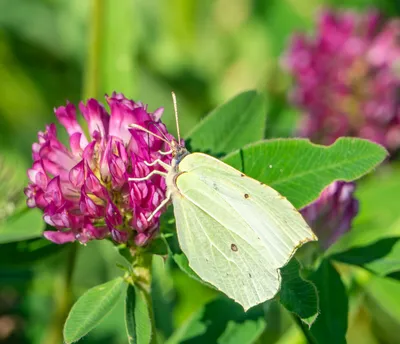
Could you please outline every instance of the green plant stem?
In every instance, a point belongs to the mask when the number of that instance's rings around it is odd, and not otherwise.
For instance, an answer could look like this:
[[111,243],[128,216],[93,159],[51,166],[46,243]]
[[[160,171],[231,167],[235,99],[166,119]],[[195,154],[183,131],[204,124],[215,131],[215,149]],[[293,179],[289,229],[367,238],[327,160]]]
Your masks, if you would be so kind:
[[104,0],[92,0],[92,9],[89,13],[89,17],[91,21],[88,43],[87,61],[86,62],[83,87],[83,98],[86,99],[92,97],[97,98],[100,94],[100,81],[101,75],[100,71],[101,65],[100,57],[102,48],[102,27],[104,20],[103,16],[104,12]]
[[301,330],[305,338],[309,344],[316,344],[316,342],[315,340],[310,333],[310,332],[306,327],[306,325],[302,322],[300,318],[294,314],[292,314],[294,320]]
[[146,300],[146,304],[148,309],[148,313],[151,321],[151,329],[152,335],[150,344],[157,344],[157,336],[153,306],[152,298],[151,293],[152,271],[152,254],[146,253],[142,253],[136,252],[135,256],[135,260],[133,266],[135,277],[134,283],[141,289]]
[[73,273],[77,254],[78,244],[74,243],[68,248],[66,265],[60,277],[56,278],[55,285],[55,311],[53,315],[49,330],[43,341],[44,344],[54,344],[63,343],[63,326],[73,302],[72,297],[72,283]]
[[271,301],[263,304],[263,307],[266,321],[268,325],[268,332],[267,328],[261,336],[261,343],[274,342],[278,340],[280,336],[282,331],[282,327],[281,310],[279,303],[276,301]]

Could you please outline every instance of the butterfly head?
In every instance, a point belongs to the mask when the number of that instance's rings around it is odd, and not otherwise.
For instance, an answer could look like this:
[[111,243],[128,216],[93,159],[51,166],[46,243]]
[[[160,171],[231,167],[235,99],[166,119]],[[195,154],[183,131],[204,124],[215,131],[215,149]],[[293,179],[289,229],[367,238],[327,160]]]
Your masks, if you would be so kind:
[[181,142],[180,134],[178,116],[176,98],[175,94],[172,92],[173,103],[174,105],[175,116],[177,128],[177,134],[178,140],[174,139],[171,140],[165,136],[163,132],[159,130],[157,126],[156,127],[160,132],[161,136],[155,133],[144,127],[137,124],[129,124],[128,128],[140,130],[160,140],[165,142],[170,148],[169,152],[164,152],[163,155],[171,153],[173,158],[173,165],[177,165],[185,156],[189,154],[187,150],[184,145],[183,140]]
[[186,149],[184,145],[174,140],[170,142],[170,148],[171,146],[173,160],[175,161],[175,164],[178,164],[185,156],[189,154],[188,150]]
[[183,143],[183,141],[181,141],[179,123],[177,105],[176,97],[174,92],[171,92],[172,96],[173,103],[175,116],[176,125],[177,133],[178,140],[172,140],[169,144],[170,147],[172,152],[173,160],[173,165],[177,165],[185,156],[189,154]]

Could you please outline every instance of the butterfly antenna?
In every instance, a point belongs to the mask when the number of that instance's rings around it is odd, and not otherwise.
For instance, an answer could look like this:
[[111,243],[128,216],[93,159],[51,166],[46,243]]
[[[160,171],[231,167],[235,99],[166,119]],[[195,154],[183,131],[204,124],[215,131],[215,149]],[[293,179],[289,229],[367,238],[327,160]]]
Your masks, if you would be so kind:
[[[169,142],[169,146],[171,147],[171,143],[170,141],[162,131],[157,124],[157,122],[152,121],[148,124],[148,128],[149,128],[151,124],[152,125],[157,129],[160,134],[165,140]],[[150,147],[149,145],[149,149],[150,151]]]
[[178,116],[177,103],[176,96],[174,92],[171,92],[172,96],[174,109],[176,124],[178,140],[178,143],[179,145],[181,140],[180,135],[179,120]]
[[147,133],[148,134],[153,136],[163,141],[169,145],[170,147],[171,143],[169,141],[158,135],[143,127],[137,124],[131,124],[127,126],[130,128],[137,129]]
[[153,121],[151,121],[148,125],[149,128],[151,124],[152,125],[157,129],[160,134],[165,140],[169,141],[165,134],[163,133],[157,124],[158,124],[157,122]]

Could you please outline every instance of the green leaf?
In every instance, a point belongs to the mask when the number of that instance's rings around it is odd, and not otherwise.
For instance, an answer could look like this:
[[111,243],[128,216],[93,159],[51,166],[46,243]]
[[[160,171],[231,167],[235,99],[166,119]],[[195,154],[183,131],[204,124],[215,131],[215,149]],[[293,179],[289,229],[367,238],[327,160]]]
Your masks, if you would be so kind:
[[22,241],[5,244],[0,245],[0,265],[5,266],[30,265],[36,262],[44,259],[63,250],[70,245],[65,244],[63,245],[58,245],[51,242],[45,239],[33,239],[25,241]]
[[331,246],[325,254],[327,257],[337,255],[340,253],[348,252],[352,249],[367,246],[371,246],[381,240],[393,238],[400,238],[400,215],[398,203],[398,196],[400,193],[400,166],[383,166],[374,176],[358,184],[355,196],[359,200],[361,211],[354,221],[351,230],[340,238],[335,244]]
[[266,106],[264,98],[255,91],[248,91],[240,94],[214,110],[199,123],[188,136],[190,149],[193,151],[200,151],[215,155],[219,155],[228,153],[245,145],[262,139],[265,131],[266,115]]
[[386,238],[378,241],[370,245],[362,247],[356,247],[337,254],[331,255],[330,258],[344,263],[361,266],[375,274],[381,276],[385,276],[400,271],[400,242],[399,238]]
[[242,323],[237,323],[233,321],[229,321],[225,330],[218,340],[218,344],[231,344],[244,343],[246,344],[255,343],[256,341],[261,335],[266,327],[266,324],[263,318],[261,317],[255,320],[246,320]]
[[[390,252],[382,257],[383,258],[376,259],[364,265],[365,268],[377,275],[384,277],[384,276],[389,277],[400,280],[400,240],[396,240],[395,244],[391,248]],[[389,238],[385,240],[390,240]]]
[[329,261],[323,260],[317,271],[310,275],[310,279],[315,285],[319,293],[319,298],[320,314],[312,326],[309,332],[314,339],[316,343],[331,344],[337,344],[346,343],[346,339],[348,312],[348,300],[344,284],[342,282],[339,274]]
[[359,178],[370,171],[385,159],[387,153],[384,148],[369,141],[355,138],[340,138],[331,146],[316,145],[305,139],[280,139],[265,141],[249,145],[241,150],[228,155],[222,160],[253,178],[270,186],[285,196],[297,208],[302,208],[316,199],[324,188],[335,180],[341,180],[350,181]]
[[229,299],[221,297],[209,303],[196,313],[181,326],[168,340],[166,344],[176,344],[180,343],[191,344],[211,343],[228,344],[234,343],[249,344],[254,343],[262,333],[266,326],[261,305],[253,308],[245,313],[240,305]]
[[374,331],[380,340],[380,343],[398,343],[398,330],[400,327],[400,282],[385,278],[373,277],[364,288],[367,296],[365,305],[367,306],[373,325]]
[[102,319],[112,310],[122,293],[126,285],[122,277],[118,277],[118,278],[92,288],[83,294],[73,306],[64,325],[64,339],[67,344],[77,341],[97,326]]
[[39,209],[31,209],[25,208],[21,211],[9,217],[4,221],[0,223],[0,243],[5,243],[18,241],[30,239],[35,238],[42,236],[45,224],[42,218],[43,214]]
[[165,314],[173,314],[175,303],[176,294],[175,285],[176,282],[173,278],[170,267],[170,261],[165,261],[163,257],[159,256],[153,256],[152,263],[152,276],[151,293],[153,308],[157,310],[154,314],[157,331],[165,338],[167,338],[172,334],[174,327],[173,323],[176,319],[170,316],[165,316]]
[[149,344],[151,340],[152,334],[151,316],[149,312],[148,304],[145,296],[142,290],[136,286],[129,285],[127,291],[125,305],[125,321],[129,344]]
[[317,317],[319,312],[319,301],[316,287],[313,283],[302,278],[300,274],[301,265],[294,257],[286,266],[280,269],[281,273],[282,281],[280,293],[280,302],[286,309],[295,314],[310,327],[313,324]]

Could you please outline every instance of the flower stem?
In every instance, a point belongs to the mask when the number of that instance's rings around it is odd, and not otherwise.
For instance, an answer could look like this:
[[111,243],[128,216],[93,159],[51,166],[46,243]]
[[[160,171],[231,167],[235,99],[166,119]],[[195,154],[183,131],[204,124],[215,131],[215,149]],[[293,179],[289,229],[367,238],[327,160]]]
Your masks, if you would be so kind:
[[88,42],[88,46],[87,59],[85,69],[83,91],[83,98],[86,99],[92,97],[96,98],[99,96],[100,88],[100,82],[101,72],[100,74],[101,63],[100,59],[102,44],[102,27],[104,20],[103,16],[104,12],[104,0],[92,0],[91,9],[88,16],[91,18],[90,31]]
[[44,344],[63,343],[63,329],[64,323],[68,315],[72,302],[72,282],[73,274],[77,253],[77,244],[74,243],[68,248],[66,265],[62,275],[60,278],[56,279],[55,287],[56,291],[55,305],[55,309],[49,331],[43,341]]

